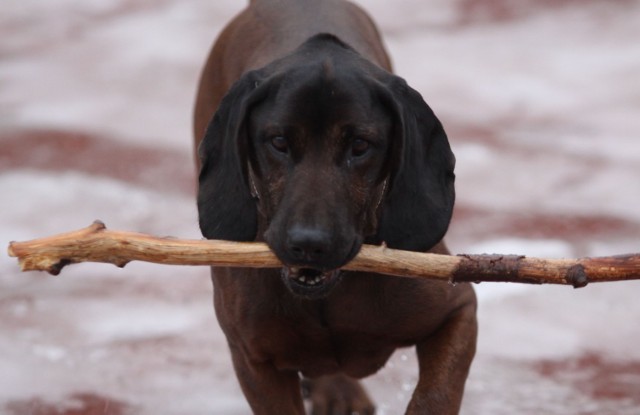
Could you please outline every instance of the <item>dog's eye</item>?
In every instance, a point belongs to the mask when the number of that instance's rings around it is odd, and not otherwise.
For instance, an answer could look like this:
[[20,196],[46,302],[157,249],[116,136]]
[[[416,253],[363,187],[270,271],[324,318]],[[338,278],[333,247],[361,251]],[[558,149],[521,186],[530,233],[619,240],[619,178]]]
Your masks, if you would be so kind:
[[289,149],[289,147],[287,139],[281,136],[276,136],[272,138],[271,138],[270,142],[273,148],[277,151],[281,153],[287,153]]
[[351,149],[351,153],[353,157],[358,157],[362,156],[369,150],[370,146],[369,142],[365,140],[361,139],[356,139],[352,142]]

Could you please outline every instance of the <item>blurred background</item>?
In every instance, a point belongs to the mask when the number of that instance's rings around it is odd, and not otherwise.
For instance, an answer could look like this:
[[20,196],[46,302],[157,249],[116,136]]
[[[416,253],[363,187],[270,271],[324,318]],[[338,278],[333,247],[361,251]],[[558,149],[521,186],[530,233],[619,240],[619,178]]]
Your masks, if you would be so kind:
[[[448,239],[454,253],[496,253],[551,257],[596,256],[640,251],[640,0],[360,0],[381,29],[398,74],[420,91],[444,124],[457,157],[457,206]],[[195,170],[192,159],[191,112],[199,72],[212,43],[224,24],[245,5],[238,0],[55,0],[9,0],[0,7],[0,238],[2,244],[81,228],[100,218],[111,228],[199,239],[195,201]],[[87,263],[69,267],[58,278],[38,273],[19,273],[16,261],[0,254],[0,415],[249,414],[234,377],[224,339],[213,315],[208,269],[130,263],[125,269]],[[480,332],[478,352],[466,389],[462,414],[640,414],[640,282],[621,282],[574,288],[483,283],[478,285]],[[380,373],[366,382],[381,414],[403,414],[418,374],[413,349],[399,350]]]

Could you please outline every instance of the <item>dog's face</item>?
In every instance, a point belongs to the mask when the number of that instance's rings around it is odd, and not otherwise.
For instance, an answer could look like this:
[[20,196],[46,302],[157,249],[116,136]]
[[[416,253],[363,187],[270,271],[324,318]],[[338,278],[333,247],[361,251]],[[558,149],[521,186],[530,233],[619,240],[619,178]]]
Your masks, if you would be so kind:
[[202,165],[198,201],[201,229],[207,238],[242,240],[264,239],[284,264],[283,282],[295,294],[315,299],[326,296],[340,280],[339,269],[356,255],[365,239],[402,249],[427,250],[441,239],[449,222],[453,201],[453,156],[440,124],[418,94],[399,79],[376,67],[336,40],[325,37],[311,40],[296,53],[261,70],[245,75],[226,96],[208,129],[200,149]]
[[367,84],[348,68],[344,70],[329,58],[320,65],[300,68],[288,73],[288,79],[272,89],[267,96],[252,108],[248,117],[249,157],[251,161],[250,182],[259,198],[258,205],[266,224],[265,240],[286,266],[283,271],[285,284],[295,293],[310,296],[325,294],[339,279],[337,270],[357,254],[365,237],[373,235],[378,223],[377,213],[389,175],[388,167],[392,153],[394,121],[389,108],[385,107]]

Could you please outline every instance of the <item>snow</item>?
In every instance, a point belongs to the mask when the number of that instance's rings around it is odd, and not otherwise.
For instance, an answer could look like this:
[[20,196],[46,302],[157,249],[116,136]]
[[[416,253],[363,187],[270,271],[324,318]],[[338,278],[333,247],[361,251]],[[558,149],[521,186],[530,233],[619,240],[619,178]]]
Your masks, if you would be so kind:
[[[457,159],[457,208],[447,241],[453,252],[520,254],[553,258],[638,252],[640,233],[640,36],[640,0],[615,1],[401,0],[360,0],[378,23],[398,73],[420,92],[445,124]],[[50,2],[26,0],[4,3],[0,17],[0,215],[0,242],[29,239],[83,227],[100,218],[111,228],[199,239],[194,195],[176,176],[195,179],[191,159],[191,110],[201,65],[221,27],[242,7],[237,1],[65,0]],[[120,403],[135,414],[247,414],[249,410],[234,378],[226,343],[213,314],[208,269],[131,263],[122,270],[107,265],[87,264],[71,266],[56,278],[36,273],[20,274],[14,259],[1,255],[0,270],[0,413],[27,414],[38,404],[58,408],[88,405],[77,393],[102,397],[115,415]],[[638,281],[611,284],[592,284],[582,289],[482,283],[478,285],[480,333],[478,352],[466,389],[462,414],[638,414],[639,373],[619,371],[640,360]],[[67,153],[77,147],[19,143],[15,134],[40,137],[50,131],[52,141],[82,133],[96,164],[109,161],[98,145],[108,142],[120,150],[164,151],[176,157],[139,159],[140,170],[118,172],[67,163]],[[402,413],[417,379],[417,364],[412,349],[399,350],[379,374],[364,381],[383,415]],[[539,365],[573,363],[562,377],[549,375]],[[587,385],[615,389],[612,395],[590,393]],[[17,166],[11,159],[18,153],[25,162]]]

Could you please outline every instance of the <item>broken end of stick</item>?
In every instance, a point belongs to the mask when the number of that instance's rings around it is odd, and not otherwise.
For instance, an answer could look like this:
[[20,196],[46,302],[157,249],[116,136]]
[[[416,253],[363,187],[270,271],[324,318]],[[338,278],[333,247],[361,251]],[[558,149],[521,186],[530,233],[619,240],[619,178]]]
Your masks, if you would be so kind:
[[[55,259],[57,260],[44,259],[39,257],[35,258],[30,256],[18,257],[18,262],[21,272],[32,271],[45,271],[52,275],[58,275],[62,270],[66,266],[74,263],[75,262],[68,259]],[[13,257],[17,256],[12,251],[10,246],[9,255]]]
[[[18,257],[18,262],[21,272],[32,271],[44,271],[52,275],[56,276],[60,274],[64,267],[81,262],[85,262],[82,260],[77,260],[66,258],[45,258],[41,256],[26,256],[24,257]],[[126,260],[119,260],[121,259],[110,262],[114,265],[120,268],[124,268],[130,261]],[[12,255],[11,250],[9,255],[14,257],[17,255]]]
[[[106,231],[106,226],[101,220],[95,220],[92,224],[87,227],[80,230],[44,238],[21,242],[11,241],[8,247],[8,256],[17,258],[21,271],[45,271],[53,275],[58,275],[65,266],[79,262],[79,261],[72,258],[66,258],[58,256],[59,252],[55,248],[51,249],[47,249],[61,239],[81,239],[91,235]],[[129,262],[121,260],[113,263],[119,267],[123,267]]]
[[15,241],[10,241],[8,248],[7,253],[9,257],[15,257],[17,256],[13,248],[13,245],[17,242]]

